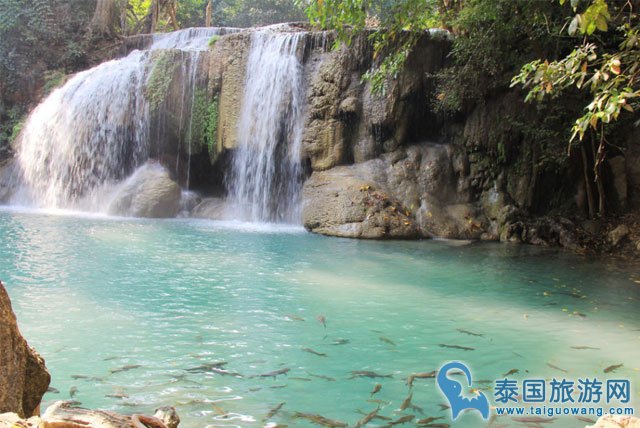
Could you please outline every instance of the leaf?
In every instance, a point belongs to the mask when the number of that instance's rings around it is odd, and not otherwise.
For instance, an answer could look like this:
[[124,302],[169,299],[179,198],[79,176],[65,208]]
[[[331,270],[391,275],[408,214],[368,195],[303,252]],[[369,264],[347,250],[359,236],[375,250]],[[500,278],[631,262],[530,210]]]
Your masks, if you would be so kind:
[[606,18],[602,15],[598,15],[595,21],[596,26],[598,30],[605,32],[608,31],[608,27]]
[[620,66],[618,65],[612,64],[610,68],[610,69],[613,73],[617,75],[620,74],[621,70]]
[[621,106],[626,110],[630,112],[634,112],[634,110],[632,106],[626,103]]
[[576,15],[571,21],[568,29],[568,33],[573,36],[576,32],[579,24],[578,15]]
[[575,10],[576,10],[579,4],[580,0],[571,0],[570,4],[574,11]]

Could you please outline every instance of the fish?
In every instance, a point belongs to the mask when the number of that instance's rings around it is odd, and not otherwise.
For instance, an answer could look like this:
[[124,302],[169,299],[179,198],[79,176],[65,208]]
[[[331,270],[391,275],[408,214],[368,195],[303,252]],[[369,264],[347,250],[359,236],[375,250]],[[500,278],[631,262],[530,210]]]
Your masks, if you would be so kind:
[[380,406],[385,406],[391,403],[392,402],[378,399],[367,399],[366,401],[374,404],[378,404]]
[[310,348],[303,348],[302,350],[305,352],[310,353],[314,355],[320,356],[323,357],[327,357],[327,354],[316,351]]
[[348,427],[348,424],[344,422],[327,418],[317,414],[311,414],[307,413],[295,412],[294,415],[295,418],[301,418],[309,420],[312,422],[322,426],[333,428],[344,428]]
[[394,376],[391,374],[384,375],[371,371],[351,371],[351,375],[353,375],[348,379],[352,379],[360,377],[375,378],[391,378]]
[[530,416],[528,417],[512,417],[512,420],[522,423],[533,423],[537,424],[546,423],[550,423],[558,419],[554,417],[550,418],[546,418],[537,416]]
[[591,424],[595,424],[597,421],[593,419],[582,416],[576,416],[576,419],[581,420],[579,421]]
[[505,377],[514,374],[518,373],[519,371],[519,370],[514,368],[503,374],[500,376]]
[[58,394],[60,392],[57,388],[53,387],[48,387],[47,390],[48,393],[53,393]]
[[476,349],[474,348],[464,346],[454,345],[443,344],[439,344],[440,347],[447,348],[458,349],[468,351],[472,351]]
[[109,394],[105,395],[105,397],[110,398],[116,398],[120,399],[129,398],[129,395],[122,393],[117,393],[113,394]]
[[415,415],[406,415],[394,421],[388,423],[387,427],[404,424],[411,421],[415,418]]
[[286,385],[275,385],[273,386],[268,387],[271,389],[280,389],[285,388],[288,386]]
[[327,381],[336,381],[336,379],[335,378],[323,375],[318,375],[307,371],[307,374],[312,377],[323,379]]
[[286,317],[292,320],[304,322],[305,320],[305,319],[299,316],[298,316],[291,314],[287,314]]
[[332,345],[344,345],[350,343],[350,340],[348,339],[337,339],[333,341],[334,342],[330,344]]
[[424,410],[422,407],[412,404],[407,408],[417,413],[424,414]]
[[440,404],[437,406],[439,406],[441,410],[446,410],[450,409],[450,406],[446,404]]
[[241,374],[236,372],[232,372],[224,369],[218,368],[211,368],[208,372],[218,374],[224,376],[229,376],[242,378],[245,376]]
[[554,365],[550,363],[546,363],[547,366],[554,369],[561,371],[561,372],[568,373],[568,371],[564,369]]
[[326,329],[327,320],[325,316],[324,315],[321,315],[317,316],[318,323],[319,321],[323,326]]
[[221,361],[219,362],[202,364],[202,365],[186,369],[186,371],[193,373],[203,373],[208,372],[215,368],[219,369],[227,365],[227,361]]
[[69,396],[72,398],[76,397],[75,396],[79,391],[77,387],[76,386],[72,386],[69,391]]
[[582,350],[600,350],[601,348],[586,346],[571,346],[571,349]]
[[413,393],[410,393],[405,399],[402,403],[400,407],[400,411],[403,411],[407,409],[411,404]]
[[282,402],[269,411],[269,412],[265,417],[264,419],[265,421],[270,419],[276,415],[282,408],[286,403],[287,402]]
[[288,379],[292,380],[296,380],[310,382],[311,380],[312,379],[301,377],[291,377]]
[[604,369],[604,373],[609,373],[613,372],[618,369],[624,366],[623,365],[621,362],[621,364],[611,365]]
[[426,417],[428,418],[421,419],[416,422],[417,424],[422,425],[428,424],[435,421],[442,419],[444,418],[442,417]]
[[103,379],[99,377],[94,377],[83,375],[72,375],[71,378],[75,380],[85,380],[92,381],[101,382],[105,379]]
[[377,393],[381,390],[382,386],[381,384],[376,384],[370,394],[371,397]]
[[282,369],[281,369],[266,373],[252,376],[253,377],[257,377],[266,378],[271,377],[275,378],[280,375],[286,375],[291,370],[288,368],[284,368]]
[[381,336],[380,335],[379,340],[385,343],[389,344],[393,346],[397,346],[396,343],[389,339],[385,337]]
[[110,361],[118,359],[120,359],[123,357],[116,356],[113,356],[105,358],[104,357],[103,361]]
[[485,335],[477,333],[476,333],[463,329],[457,329],[458,332],[469,335],[478,337],[482,337]]
[[436,374],[437,374],[435,370],[434,371],[421,373],[414,373],[410,375],[407,379],[407,385],[411,388],[415,379],[420,379],[435,378]]
[[135,364],[133,365],[126,365],[115,369],[111,369],[110,372],[111,374],[115,374],[121,372],[123,372],[135,369],[142,367],[143,366]]
[[587,297],[583,295],[575,292],[563,291],[557,291],[554,293],[559,294],[566,295],[574,298],[581,299]]
[[426,424],[420,425],[421,427],[430,428],[450,428],[450,425],[446,423],[435,423],[431,424]]
[[586,314],[576,311],[575,311],[571,314],[577,316],[584,318],[588,317],[587,316]]
[[369,422],[375,418],[380,410],[380,408],[379,407],[367,414],[356,423],[355,427],[358,428],[362,427],[369,423]]

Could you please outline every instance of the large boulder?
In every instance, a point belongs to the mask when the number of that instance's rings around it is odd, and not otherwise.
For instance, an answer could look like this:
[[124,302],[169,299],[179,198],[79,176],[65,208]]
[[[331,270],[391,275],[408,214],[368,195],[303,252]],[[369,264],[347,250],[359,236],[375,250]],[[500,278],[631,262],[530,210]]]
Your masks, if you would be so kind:
[[327,235],[354,238],[384,239],[389,238],[416,238],[418,234],[414,219],[405,207],[374,182],[360,177],[355,167],[336,167],[326,171],[314,172],[306,182],[303,189],[303,224],[310,231]]
[[125,216],[155,218],[171,218],[177,215],[181,207],[181,188],[176,182],[172,180],[168,171],[158,163],[150,162],[140,167],[135,173],[117,188],[108,208],[109,214]]
[[11,412],[15,413],[22,417],[30,417],[39,413],[40,402],[50,383],[50,375],[46,368],[44,360],[34,349],[29,346],[19,330],[15,314],[12,309],[10,298],[4,286],[0,282],[0,413]]

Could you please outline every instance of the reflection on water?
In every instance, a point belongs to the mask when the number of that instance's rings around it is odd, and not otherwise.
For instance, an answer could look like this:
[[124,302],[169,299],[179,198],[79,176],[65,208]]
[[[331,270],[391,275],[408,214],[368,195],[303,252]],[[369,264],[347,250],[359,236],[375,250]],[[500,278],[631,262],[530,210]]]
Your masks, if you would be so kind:
[[[309,427],[307,420],[292,419],[294,412],[315,413],[352,424],[379,405],[381,414],[396,419],[404,414],[397,411],[409,392],[405,380],[409,374],[437,369],[442,363],[453,359],[466,361],[478,380],[493,380],[515,369],[514,378],[607,378],[602,369],[614,364],[624,364],[614,375],[640,382],[640,320],[637,314],[640,291],[640,269],[622,262],[604,262],[555,250],[496,244],[433,242],[368,242],[321,237],[304,233],[297,229],[185,220],[160,221],[82,217],[0,211],[0,273],[10,293],[24,334],[46,359],[59,393],[46,394],[46,401],[69,398],[70,388],[78,388],[74,398],[85,405],[125,412],[151,412],[160,405],[176,405],[185,427],[222,426],[263,426],[267,422]],[[414,381],[412,401],[417,418],[444,416],[436,422],[450,422],[432,378]],[[475,413],[461,416],[453,427],[484,426]],[[577,427],[585,423],[563,417],[550,426]],[[391,378],[352,377],[351,371],[371,371]],[[282,402],[287,403],[268,421],[263,419]],[[371,391],[379,382],[383,388],[371,399]],[[382,426],[387,422],[375,419],[369,426]],[[516,424],[501,417],[500,424]],[[259,376],[286,370],[282,375]],[[638,403],[637,390],[631,402]]]

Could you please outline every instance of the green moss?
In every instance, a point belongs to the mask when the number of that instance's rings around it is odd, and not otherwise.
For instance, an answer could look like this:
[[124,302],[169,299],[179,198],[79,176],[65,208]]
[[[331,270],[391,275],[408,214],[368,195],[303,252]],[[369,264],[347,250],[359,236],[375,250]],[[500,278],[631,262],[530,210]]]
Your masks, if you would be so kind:
[[52,92],[56,88],[60,86],[64,83],[66,79],[66,75],[63,70],[58,69],[54,70],[45,71],[43,75],[44,78],[43,93],[45,96]]
[[178,65],[175,56],[175,52],[171,51],[160,51],[154,60],[153,67],[146,85],[144,94],[149,102],[152,111],[158,110],[167,97],[174,73]]
[[208,43],[208,44],[210,47],[214,46],[216,42],[220,39],[221,36],[219,35],[213,35],[210,39]]
[[216,148],[217,130],[218,120],[218,97],[216,96],[211,100],[205,90],[201,89],[196,89],[194,96],[194,103],[192,107],[190,128],[186,139],[191,142],[191,147],[192,153],[200,152],[206,147],[212,161],[217,157]]
[[207,111],[207,119],[205,129],[205,140],[207,144],[209,154],[211,159],[214,160],[217,154],[216,149],[217,132],[219,112],[218,110],[219,106],[219,101],[217,95],[210,104]]
[[9,141],[12,145],[15,142],[23,128],[25,120],[20,120],[13,125],[11,134],[9,137]]

